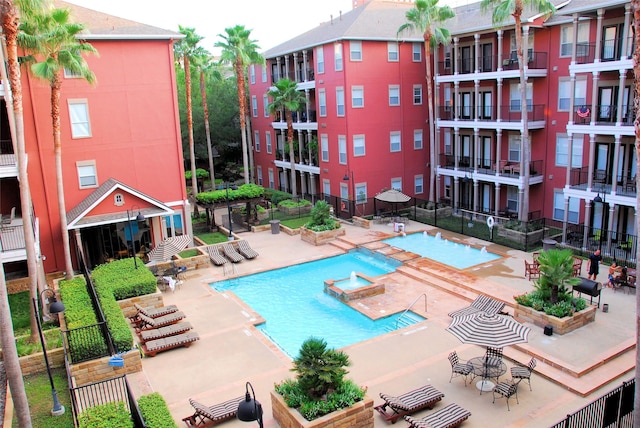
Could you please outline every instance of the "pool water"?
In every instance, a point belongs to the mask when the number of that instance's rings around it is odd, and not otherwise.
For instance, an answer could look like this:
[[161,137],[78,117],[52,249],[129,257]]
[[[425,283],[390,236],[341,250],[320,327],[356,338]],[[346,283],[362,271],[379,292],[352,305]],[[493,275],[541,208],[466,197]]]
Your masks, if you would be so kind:
[[486,249],[479,249],[466,245],[449,241],[440,237],[440,235],[433,236],[425,233],[415,233],[404,236],[399,236],[383,240],[383,242],[406,251],[412,252],[441,263],[459,269],[465,269],[472,266],[492,261],[501,258],[499,255],[486,251]]
[[[374,277],[393,272],[399,263],[393,260],[362,253],[358,251],[353,251],[346,254],[288,267],[217,282],[210,285],[217,291],[231,290],[267,321],[257,327],[288,355],[293,358],[298,355],[301,344],[311,336],[324,339],[330,348],[340,348],[384,334],[396,328],[396,320],[402,314],[396,314],[374,321],[324,292],[324,281],[328,279],[340,279],[349,278],[352,272],[359,272],[370,277]],[[417,315],[413,315],[414,323],[425,319]]]

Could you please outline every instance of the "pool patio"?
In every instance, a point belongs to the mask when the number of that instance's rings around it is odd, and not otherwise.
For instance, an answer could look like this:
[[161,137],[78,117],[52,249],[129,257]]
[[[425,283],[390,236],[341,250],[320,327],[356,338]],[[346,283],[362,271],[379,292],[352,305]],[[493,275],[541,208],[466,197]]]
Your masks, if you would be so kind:
[[[450,366],[446,356],[454,349],[463,361],[483,354],[485,348],[463,344],[445,330],[450,320],[447,313],[465,306],[481,292],[507,303],[506,311],[512,313],[513,296],[531,290],[533,284],[524,278],[524,259],[530,260],[532,255],[442,230],[443,237],[505,255],[502,259],[461,271],[420,259],[408,261],[394,273],[385,276],[386,293],[351,302],[354,307],[375,317],[404,310],[410,303],[419,298],[413,310],[428,319],[423,323],[344,348],[352,360],[348,376],[367,388],[376,405],[381,403],[380,392],[396,395],[429,383],[446,395],[436,409],[455,402],[473,413],[462,427],[485,427],[490,419],[493,426],[518,427],[543,427],[552,425],[596,398],[634,376],[635,354],[635,295],[603,288],[602,303],[608,304],[609,312],[598,311],[594,323],[566,335],[545,336],[541,328],[532,325],[528,343],[504,349],[509,368],[515,360],[526,364],[532,354],[539,360],[531,382],[532,392],[525,383],[518,390],[519,405],[512,399],[509,412],[503,398],[492,405],[492,393],[480,394],[474,385],[464,386],[462,379],[456,378],[449,384]],[[213,267],[187,272],[185,283],[174,293],[164,293],[165,304],[176,304],[185,314],[201,339],[190,348],[179,348],[143,360],[143,372],[128,377],[136,395],[157,391],[164,396],[177,423],[192,413],[188,398],[210,405],[244,394],[245,382],[250,381],[265,411],[264,422],[266,427],[278,427],[271,414],[270,392],[274,384],[292,376],[290,360],[252,326],[259,317],[230,293],[217,293],[207,284],[224,278],[223,267]],[[360,244],[373,250],[380,250],[379,239],[396,235],[388,224],[372,224],[371,230],[346,225],[346,234],[334,244],[315,247],[301,241],[300,237],[266,232],[241,234],[260,255],[257,259],[236,264],[239,275],[243,275],[339,254]],[[437,230],[419,223],[407,222],[406,233]],[[234,420],[224,423],[228,427],[256,426]],[[377,413],[374,418],[376,427],[389,426]],[[606,271],[602,268],[598,280],[605,281]],[[427,295],[426,312],[424,302],[423,293]],[[401,420],[397,426],[407,426]]]

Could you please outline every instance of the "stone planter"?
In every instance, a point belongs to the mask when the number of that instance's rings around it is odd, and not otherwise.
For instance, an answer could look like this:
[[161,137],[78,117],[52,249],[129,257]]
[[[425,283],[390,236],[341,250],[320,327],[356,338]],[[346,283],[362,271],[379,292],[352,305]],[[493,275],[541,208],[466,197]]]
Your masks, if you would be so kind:
[[303,428],[340,427],[361,428],[374,426],[373,403],[373,399],[365,396],[363,400],[355,404],[351,407],[339,410],[319,418],[312,421],[307,420],[295,409],[289,408],[280,395],[273,391],[271,393],[272,412],[274,418],[282,428]]
[[577,329],[589,323],[594,322],[597,309],[595,306],[589,306],[583,310],[575,313],[572,317],[559,318],[554,316],[548,315],[543,312],[534,310],[533,308],[520,305],[521,304],[515,303],[514,318],[523,321],[532,323],[539,327],[543,328],[548,325],[553,326],[553,333],[562,335]]
[[452,215],[452,207],[445,207],[437,209],[437,213],[435,209],[428,209],[416,207],[411,207],[410,211],[416,220],[421,221],[434,220],[436,216],[439,217],[448,217]]
[[498,227],[498,236],[504,237],[512,241],[517,242],[523,246],[528,244],[529,246],[541,241],[544,235],[544,229],[537,230],[527,233],[505,228],[503,227]]
[[332,230],[317,232],[308,229],[303,226],[300,230],[301,239],[306,242],[310,243],[317,246],[325,244],[335,239],[339,236],[346,235],[346,230],[342,228]]
[[310,203],[309,205],[295,207],[291,207],[279,206],[278,209],[279,211],[284,213],[287,215],[293,215],[306,214],[310,213],[313,207]]

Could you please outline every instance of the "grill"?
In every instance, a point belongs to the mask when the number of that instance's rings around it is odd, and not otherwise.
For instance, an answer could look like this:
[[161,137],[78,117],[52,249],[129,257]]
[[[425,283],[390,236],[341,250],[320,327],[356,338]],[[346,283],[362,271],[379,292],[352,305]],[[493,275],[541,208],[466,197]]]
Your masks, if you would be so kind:
[[593,304],[593,298],[596,297],[598,298],[597,303],[598,309],[600,305],[600,299],[602,284],[596,281],[585,278],[580,277],[581,283],[573,286],[572,292],[578,292],[580,296],[584,293],[590,296],[590,304]]

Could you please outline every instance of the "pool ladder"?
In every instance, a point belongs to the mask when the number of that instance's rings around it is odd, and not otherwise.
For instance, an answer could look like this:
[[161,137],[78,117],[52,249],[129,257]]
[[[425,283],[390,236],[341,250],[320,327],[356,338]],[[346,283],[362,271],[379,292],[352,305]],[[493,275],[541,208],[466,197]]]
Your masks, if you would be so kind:
[[414,300],[396,320],[395,330],[415,324],[417,322],[416,318],[412,316],[409,312],[413,306],[417,303],[420,298],[424,297],[425,309],[424,308],[426,314],[427,310],[427,297],[426,293],[423,293],[418,296]]

